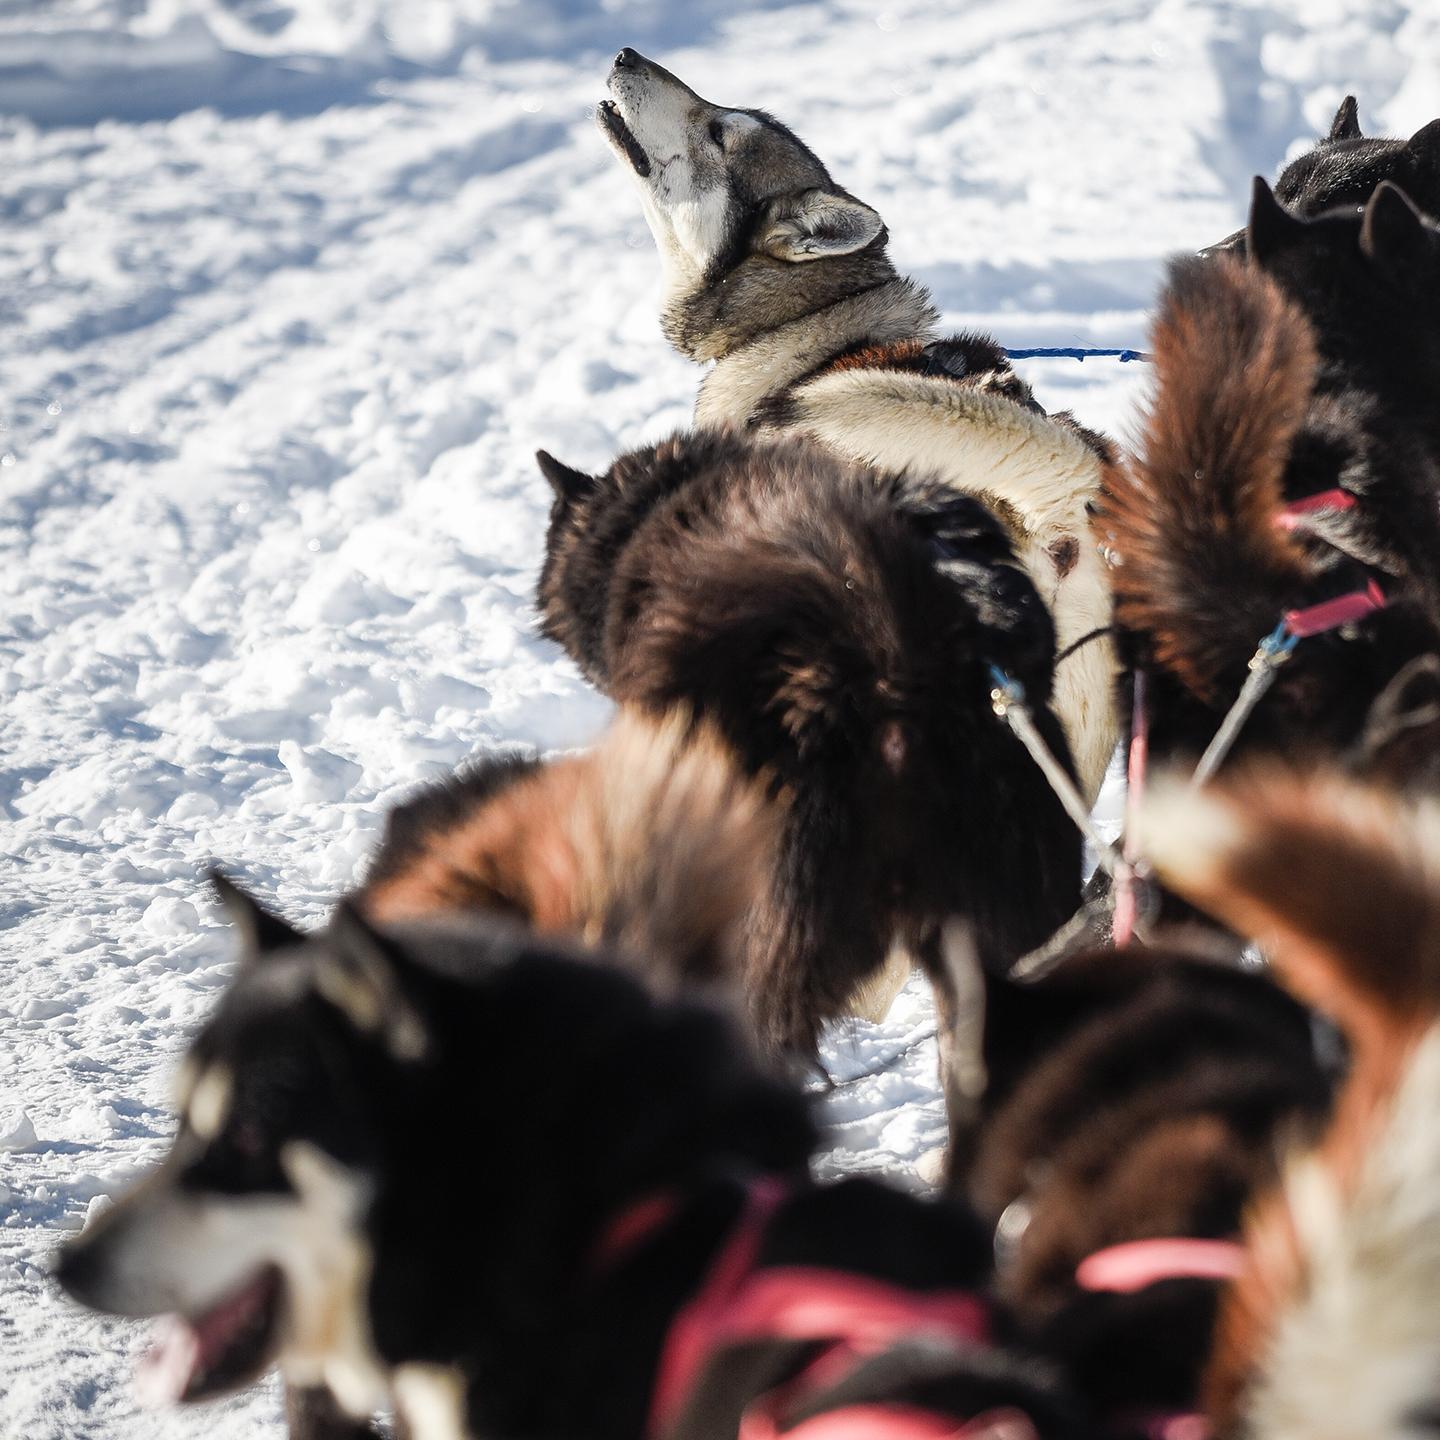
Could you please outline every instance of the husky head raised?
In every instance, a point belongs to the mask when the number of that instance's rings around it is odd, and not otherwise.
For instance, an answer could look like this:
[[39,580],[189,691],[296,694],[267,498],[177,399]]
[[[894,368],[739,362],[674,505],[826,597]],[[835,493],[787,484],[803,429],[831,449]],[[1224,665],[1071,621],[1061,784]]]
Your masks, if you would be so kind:
[[818,157],[786,127],[762,110],[729,108],[705,100],[663,67],[628,48],[619,51],[607,80],[612,97],[598,106],[597,123],[620,160],[634,176],[665,270],[664,332],[677,349],[697,360],[715,360],[760,333],[896,277],[885,251],[887,231],[878,213],[836,185]]
[[[1358,120],[1358,106],[1353,94],[1342,101],[1327,135],[1284,168],[1274,184],[1274,197],[1294,214],[1309,219],[1331,210],[1346,208],[1361,211],[1379,185],[1386,181],[1401,187],[1422,212],[1440,220],[1440,119],[1429,123],[1407,139],[1363,135]],[[1206,253],[1223,251],[1245,254],[1248,232],[1243,228],[1213,246]]]
[[598,1237],[617,1212],[660,1185],[691,1185],[713,1165],[798,1172],[815,1138],[802,1097],[769,1080],[723,1016],[695,1005],[660,1005],[619,969],[497,922],[454,916],[374,928],[346,901],[326,928],[302,936],[226,882],[220,883],[247,943],[238,972],[181,1068],[181,1122],[169,1157],[62,1250],[56,1278],[73,1297],[100,1311],[134,1318],[172,1316],[142,1375],[153,1399],[199,1400],[246,1384],[273,1364],[302,1389],[324,1387],[357,1418],[394,1400],[417,1439],[517,1431],[503,1404],[534,1405],[526,1377],[553,1375],[547,1348]]

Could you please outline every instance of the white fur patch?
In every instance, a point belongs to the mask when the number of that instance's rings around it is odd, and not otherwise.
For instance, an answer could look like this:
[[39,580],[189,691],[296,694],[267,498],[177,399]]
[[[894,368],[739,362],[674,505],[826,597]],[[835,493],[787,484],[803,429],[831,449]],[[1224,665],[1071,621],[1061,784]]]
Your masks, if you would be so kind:
[[216,1138],[221,1132],[228,1117],[234,1089],[233,1077],[228,1068],[215,1064],[204,1071],[190,1089],[186,1112],[189,1124],[199,1138],[207,1142]]
[[[1023,531],[1015,537],[1020,558],[1053,616],[1058,650],[1111,622],[1111,595],[1108,574],[1090,532],[1088,504],[1098,496],[1101,479],[1100,459],[1074,432],[995,393],[937,378],[904,372],[856,369],[826,373],[797,389],[793,429],[809,435],[843,456],[886,469],[936,475],[957,489],[992,503],[1018,518]],[[1054,705],[1069,740],[1083,795],[1094,802],[1119,735],[1112,694],[1117,660],[1109,637],[1094,640],[1065,660],[1056,673]],[[1064,575],[1052,563],[1052,545],[1073,540],[1078,558]]]
[[1183,891],[1210,887],[1228,860],[1244,843],[1247,829],[1238,810],[1211,790],[1193,788],[1188,781],[1172,774],[1158,777],[1151,785],[1139,818],[1139,841],[1141,850],[1161,876]]
[[900,371],[855,369],[826,372],[797,390],[795,428],[810,432],[838,451],[873,465],[940,475],[966,492],[995,498],[1014,508],[1032,534],[1074,535],[1077,521],[1100,488],[1100,463],[1091,449],[1072,431],[993,392],[940,378]]
[[465,1387],[463,1377],[455,1370],[445,1366],[425,1364],[408,1364],[396,1368],[393,1385],[397,1405],[414,1440],[469,1440],[470,1434],[465,1415]]
[[701,385],[695,411],[695,423],[701,427],[743,426],[762,400],[812,370],[827,357],[859,341],[878,344],[911,339],[927,340],[932,338],[938,318],[925,291],[898,278],[879,287],[834,304],[816,315],[806,316],[765,333],[719,359]]
[[1431,1028],[1414,1051],[1348,1204],[1337,1194],[1331,1176],[1310,1158],[1291,1165],[1285,1187],[1309,1270],[1305,1290],[1281,1316],[1247,1406],[1247,1429],[1261,1440],[1414,1440],[1434,1430],[1415,1416],[1440,1401],[1440,1123],[1440,1028]]

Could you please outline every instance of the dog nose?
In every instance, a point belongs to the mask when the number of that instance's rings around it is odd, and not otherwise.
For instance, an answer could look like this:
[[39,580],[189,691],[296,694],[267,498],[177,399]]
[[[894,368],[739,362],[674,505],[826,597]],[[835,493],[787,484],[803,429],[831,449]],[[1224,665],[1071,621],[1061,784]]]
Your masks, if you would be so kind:
[[90,1246],[71,1244],[61,1249],[52,1263],[52,1277],[73,1298],[85,1301],[95,1281],[99,1267]]
[[634,68],[641,58],[638,53],[629,47],[624,47],[617,54],[614,61],[615,68],[619,69]]

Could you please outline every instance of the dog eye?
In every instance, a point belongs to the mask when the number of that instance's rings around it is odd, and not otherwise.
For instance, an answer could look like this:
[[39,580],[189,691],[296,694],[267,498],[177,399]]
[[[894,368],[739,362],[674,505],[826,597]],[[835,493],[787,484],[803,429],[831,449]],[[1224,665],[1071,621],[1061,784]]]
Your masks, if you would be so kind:
[[716,146],[724,150],[724,128],[719,120],[712,120],[708,128],[709,136]]
[[250,1121],[241,1121],[231,1126],[228,1138],[233,1149],[241,1156],[247,1159],[257,1159],[265,1150],[265,1138],[259,1126]]

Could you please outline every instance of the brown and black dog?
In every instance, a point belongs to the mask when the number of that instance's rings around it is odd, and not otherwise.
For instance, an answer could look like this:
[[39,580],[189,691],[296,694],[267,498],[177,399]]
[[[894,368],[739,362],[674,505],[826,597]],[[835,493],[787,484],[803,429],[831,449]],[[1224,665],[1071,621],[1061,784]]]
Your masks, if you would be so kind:
[[[1158,386],[1134,464],[1112,470],[1102,525],[1116,553],[1115,612],[1131,661],[1150,673],[1150,747],[1156,758],[1199,756],[1242,689],[1256,647],[1285,620],[1285,638],[1304,634],[1240,732],[1232,754],[1344,757],[1364,769],[1433,780],[1440,724],[1440,408],[1440,235],[1394,186],[1382,185],[1361,214],[1333,211],[1308,222],[1291,215],[1257,180],[1246,259],[1193,257],[1174,262],[1153,330]],[[1326,625],[1324,607],[1351,607],[1347,623]]]
[[[983,965],[999,970],[1048,938],[1076,910],[1080,878],[1080,838],[1038,766],[992,708],[992,666],[1001,666],[1025,687],[1038,727],[1053,752],[1068,764],[1065,738],[1049,705],[1056,652],[1050,616],[989,509],[939,480],[879,474],[798,440],[752,444],[731,432],[699,432],[621,457],[605,475],[589,476],[541,456],[556,495],[538,596],[546,633],[563,645],[593,682],[624,703],[660,711],[681,704],[714,723],[750,774],[765,774],[786,805],[772,885],[752,920],[745,968],[753,1025],[766,1046],[813,1056],[822,1023],[843,1013],[896,952],[927,967],[944,1011],[954,1009],[939,938],[951,916],[969,922]],[[953,1116],[964,1106],[963,1084],[947,1060],[942,1069]]]
[[1332,1017],[1349,1045],[1349,1066],[1330,1124],[1317,1144],[1292,1147],[1280,1185],[1254,1210],[1247,1228],[1247,1269],[1225,1306],[1209,1392],[1218,1433],[1263,1440],[1414,1437],[1433,1428],[1440,1405],[1440,1030],[1440,809],[1345,779],[1336,771],[1305,774],[1251,770],[1202,792],[1157,796],[1145,824],[1146,847],[1168,883],[1228,925],[1261,939],[1277,974],[1294,993]]
[[714,726],[677,711],[655,718],[624,708],[593,750],[544,762],[515,755],[486,759],[424,788],[390,812],[382,842],[351,901],[376,923],[395,923],[448,912],[479,912],[509,918],[539,933],[568,935],[631,960],[657,989],[667,992],[698,984],[738,993],[744,926],[770,878],[781,807],[766,797],[762,780],[748,778]]
[[1075,954],[1035,980],[985,977],[982,1069],[987,1081],[977,1125],[958,1168],[965,1196],[995,1232],[997,1290],[1030,1342],[1062,1363],[1070,1382],[1121,1432],[1196,1410],[1225,1274],[1233,1270],[1242,1215],[1249,1200],[1276,1179],[1279,1137],[1293,1130],[1312,1131],[1325,1113],[1330,1085],[1305,1009],[1259,971],[1239,968],[1230,955],[1134,947]]
[[[678,711],[654,718],[623,708],[594,749],[545,762],[519,755],[487,756],[424,788],[390,811],[383,839],[362,882],[345,903],[377,925],[403,925],[467,915],[581,943],[637,974],[657,994],[707,991],[729,1004],[739,1001],[743,928],[770,875],[780,812],[759,781],[746,777],[713,726]],[[346,1414],[324,1387],[288,1385],[285,1409],[291,1440],[362,1440],[377,1433],[369,1423]],[[294,941],[294,934],[221,880],[222,892],[255,947]]]

